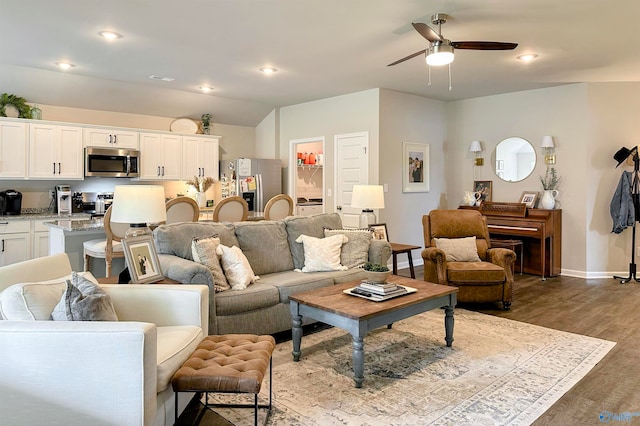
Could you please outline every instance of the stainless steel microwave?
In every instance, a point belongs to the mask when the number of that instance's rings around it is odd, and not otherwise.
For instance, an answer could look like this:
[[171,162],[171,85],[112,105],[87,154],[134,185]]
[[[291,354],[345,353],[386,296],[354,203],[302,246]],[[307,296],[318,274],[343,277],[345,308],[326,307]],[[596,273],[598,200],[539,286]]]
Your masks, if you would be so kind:
[[140,154],[138,150],[107,148],[85,147],[85,176],[94,177],[101,177],[130,178],[139,176],[140,158]]

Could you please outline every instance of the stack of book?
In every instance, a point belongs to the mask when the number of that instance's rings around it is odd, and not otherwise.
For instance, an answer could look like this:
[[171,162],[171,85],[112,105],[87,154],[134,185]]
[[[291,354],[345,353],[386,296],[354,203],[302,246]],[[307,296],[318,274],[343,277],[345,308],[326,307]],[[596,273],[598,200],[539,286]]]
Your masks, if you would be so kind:
[[405,287],[392,283],[387,282],[381,283],[376,283],[363,280],[359,285],[351,290],[352,294],[370,299],[372,300],[379,301],[385,300],[402,295],[407,293],[407,289]]

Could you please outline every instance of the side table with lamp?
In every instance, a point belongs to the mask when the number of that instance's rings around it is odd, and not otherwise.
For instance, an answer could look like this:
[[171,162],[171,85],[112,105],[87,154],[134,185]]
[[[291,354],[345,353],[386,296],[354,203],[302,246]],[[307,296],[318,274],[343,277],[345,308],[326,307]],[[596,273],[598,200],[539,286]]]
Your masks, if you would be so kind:
[[376,209],[382,209],[385,207],[384,202],[384,193],[382,185],[354,185],[351,203],[351,207],[356,208],[361,208],[362,212],[359,218],[359,227],[366,229],[371,225],[377,222],[376,216],[373,210]]

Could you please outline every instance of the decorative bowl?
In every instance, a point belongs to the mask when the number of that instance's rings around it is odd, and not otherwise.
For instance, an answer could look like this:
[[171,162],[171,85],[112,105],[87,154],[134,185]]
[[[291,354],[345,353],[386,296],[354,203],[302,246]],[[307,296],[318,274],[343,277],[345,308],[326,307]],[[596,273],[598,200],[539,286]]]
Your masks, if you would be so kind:
[[377,272],[364,270],[364,272],[366,276],[367,281],[377,283],[382,283],[386,282],[387,278],[391,275],[391,271]]

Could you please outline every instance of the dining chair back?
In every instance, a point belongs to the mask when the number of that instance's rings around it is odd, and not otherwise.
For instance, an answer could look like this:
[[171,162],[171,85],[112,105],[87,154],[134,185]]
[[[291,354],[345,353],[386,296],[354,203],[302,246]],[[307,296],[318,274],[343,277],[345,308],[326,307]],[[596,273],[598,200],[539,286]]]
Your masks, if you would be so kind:
[[190,197],[182,196],[171,200],[166,203],[166,213],[167,217],[166,222],[167,224],[181,222],[195,222],[199,220],[200,211],[198,205],[194,199]]
[[248,205],[246,200],[238,196],[226,197],[218,203],[215,208],[213,214],[213,221],[218,222],[226,221],[233,222],[248,220]]
[[266,204],[264,214],[265,220],[277,220],[282,219],[293,214],[293,210],[294,204],[293,199],[289,196],[285,194],[278,194],[270,199]]

